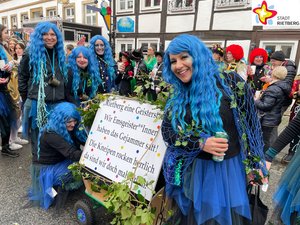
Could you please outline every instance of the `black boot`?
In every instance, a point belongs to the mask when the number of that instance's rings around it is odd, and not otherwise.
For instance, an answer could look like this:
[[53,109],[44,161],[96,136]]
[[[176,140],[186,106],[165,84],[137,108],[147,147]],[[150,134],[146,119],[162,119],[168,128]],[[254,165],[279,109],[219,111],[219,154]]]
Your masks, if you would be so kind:
[[19,155],[19,153],[15,152],[10,149],[8,144],[2,147],[2,149],[1,154],[7,156],[14,158],[18,157]]

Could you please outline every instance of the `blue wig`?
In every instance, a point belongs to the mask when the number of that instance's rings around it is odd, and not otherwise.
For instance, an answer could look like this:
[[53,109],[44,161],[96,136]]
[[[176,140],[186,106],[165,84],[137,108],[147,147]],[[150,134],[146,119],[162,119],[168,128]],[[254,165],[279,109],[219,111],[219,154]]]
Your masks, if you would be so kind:
[[63,39],[61,33],[55,24],[50,22],[41,22],[39,23],[38,23],[30,37],[29,53],[30,59],[30,67],[33,71],[33,82],[38,83],[39,83],[40,80],[42,75],[41,66],[46,70],[46,60],[47,62],[45,44],[43,40],[43,34],[49,32],[50,29],[52,29],[56,35],[57,39],[57,43],[54,47],[55,52],[57,53],[59,66],[60,69],[63,74],[64,78],[67,79],[67,75],[65,69],[65,55],[64,50]]
[[[187,124],[185,123],[184,119],[187,107],[189,104],[191,110],[192,118],[195,122],[195,127],[200,127],[206,133],[211,134],[217,131],[223,131],[223,124],[219,112],[220,102],[222,95],[216,84],[219,74],[217,65],[215,64],[210,50],[195,36],[184,34],[182,34],[173,39],[169,45],[165,53],[163,74],[164,80],[172,85],[174,90],[169,99],[166,106],[167,111],[171,112],[171,118],[172,126],[175,131],[178,131],[178,126],[185,130]],[[183,52],[187,52],[193,59],[193,69],[192,80],[188,85],[183,83],[180,79],[178,79],[172,71],[169,55],[173,54],[177,55]]]
[[72,89],[75,98],[78,98],[77,95],[78,90],[80,81],[80,70],[78,66],[77,67],[76,59],[80,53],[88,60],[88,63],[87,70],[91,80],[92,90],[92,92],[89,97],[93,98],[96,94],[98,87],[102,81],[101,80],[100,76],[97,62],[94,57],[92,52],[87,48],[83,46],[79,46],[72,51],[68,58],[68,69],[69,69],[73,72],[73,76]]
[[84,129],[79,129],[81,120],[81,117],[74,104],[66,102],[63,102],[58,104],[51,113],[48,120],[47,124],[40,130],[39,137],[38,146],[40,143],[40,138],[43,132],[53,132],[59,135],[65,139],[69,144],[74,144],[70,134],[66,128],[66,124],[69,120],[73,119],[77,120],[77,124],[74,128],[73,132],[76,138],[82,142],[86,141],[87,136]]
[[[101,40],[104,44],[104,61],[107,63],[108,67],[108,73],[111,81],[113,82],[115,79],[115,68],[114,70],[115,62],[112,54],[112,50],[110,44],[103,36],[99,35],[96,35],[92,37],[90,41],[90,45],[89,47],[94,54],[95,58],[97,55],[95,49],[95,44],[97,40]],[[98,64],[98,60],[96,60],[97,62]],[[98,66],[99,68],[99,65]]]

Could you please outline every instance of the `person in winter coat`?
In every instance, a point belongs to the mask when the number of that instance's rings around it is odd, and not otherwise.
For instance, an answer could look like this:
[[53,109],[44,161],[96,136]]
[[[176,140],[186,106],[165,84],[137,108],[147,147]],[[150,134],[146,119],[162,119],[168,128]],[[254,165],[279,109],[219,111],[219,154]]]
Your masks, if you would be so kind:
[[95,35],[95,36],[91,38],[89,47],[91,51],[92,51],[95,58],[96,62],[98,62],[98,66],[100,77],[102,81],[102,83],[100,84],[97,92],[102,93],[109,93],[113,91],[115,79],[116,77],[115,62],[113,56],[112,50],[110,46],[110,44],[106,39],[106,38],[100,35]]
[[14,158],[19,156],[19,154],[11,149],[9,145],[10,131],[10,126],[12,119],[12,115],[14,111],[13,106],[13,100],[10,94],[7,86],[10,79],[11,74],[10,70],[11,68],[8,62],[7,51],[2,42],[8,38],[8,32],[6,27],[0,24],[0,59],[1,63],[0,68],[0,132],[2,141],[1,152],[2,155],[12,157]]
[[263,93],[261,97],[255,101],[255,105],[259,112],[262,128],[264,144],[264,151],[266,151],[274,141],[278,137],[274,135],[273,130],[277,130],[278,126],[281,121],[281,112],[285,98],[285,96],[289,94],[290,90],[288,82],[283,81],[287,75],[287,70],[284,66],[279,66],[274,69],[271,76],[272,80],[267,89]]
[[119,94],[123,96],[128,96],[132,94],[131,83],[131,81],[133,77],[134,72],[133,71],[133,66],[131,65],[130,56],[129,52],[122,52],[121,55],[121,61],[118,65],[118,69],[116,81],[116,85],[119,85]]
[[240,45],[232,44],[226,48],[226,57],[225,57],[227,65],[225,70],[228,71],[233,71],[238,73],[243,79],[245,82],[247,79],[247,66],[245,62],[243,61],[244,53],[243,49]]
[[[268,73],[270,69],[268,65],[266,64],[268,59],[268,56],[267,51],[261,48],[254,48],[250,53],[249,60],[251,67],[251,69],[248,69],[249,73],[248,74],[248,81],[253,89],[256,91],[261,91],[263,88],[264,83],[265,85],[265,77]],[[252,71],[252,68],[254,69],[255,67],[255,71]]]
[[87,48],[83,46],[79,46],[72,51],[68,58],[68,81],[66,89],[66,95],[67,101],[71,102],[76,105],[80,107],[80,102],[89,100],[95,97],[98,88],[101,83],[97,62],[94,58],[93,53]]
[[[287,70],[287,75],[285,79],[283,80],[286,81],[289,85],[291,90],[295,76],[296,76],[296,68],[295,63],[290,60],[286,60],[285,57],[284,53],[281,51],[276,51],[271,55],[270,59],[270,63],[271,63],[273,68],[275,68],[278,66],[284,66]],[[292,102],[292,98],[291,98],[288,96],[287,95],[283,103],[282,114],[283,114],[290,105]]]
[[44,126],[47,122],[48,116],[57,104],[65,100],[65,82],[67,79],[67,74],[65,64],[65,55],[62,34],[56,25],[50,22],[40,22],[36,27],[30,38],[31,42],[20,63],[19,70],[18,88],[23,102],[30,108],[29,119],[29,128],[31,131],[31,138],[33,161],[36,161],[37,151],[37,140],[40,127]]

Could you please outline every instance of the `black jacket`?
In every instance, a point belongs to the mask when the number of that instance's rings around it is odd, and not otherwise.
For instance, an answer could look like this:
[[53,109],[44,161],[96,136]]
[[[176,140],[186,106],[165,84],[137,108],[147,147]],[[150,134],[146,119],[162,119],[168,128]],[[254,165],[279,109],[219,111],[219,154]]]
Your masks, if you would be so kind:
[[288,82],[284,81],[277,81],[269,86],[264,92],[259,100],[256,100],[255,103],[261,117],[261,122],[262,126],[273,127],[277,126],[280,124],[282,115],[281,114],[281,108],[282,110],[284,100],[286,99],[290,92],[290,86]]
[[[38,92],[39,86],[38,84],[33,84],[33,72],[30,68],[29,61],[30,63],[29,53],[27,52],[23,55],[18,71],[18,75],[19,91],[23,101],[28,97],[28,98],[37,100],[38,96]],[[50,103],[59,102],[65,100],[64,79],[63,75],[59,67],[57,57],[55,57],[54,69],[56,78],[60,81],[60,85],[56,87],[49,85],[45,85],[45,101]],[[43,82],[48,83],[50,78],[52,77],[52,73],[51,66],[49,60],[47,60],[47,72],[48,70],[47,76]]]
[[131,85],[131,81],[133,77],[133,69],[132,65],[128,64],[130,65],[126,66],[124,72],[119,71],[117,72],[117,76],[115,81],[116,85],[119,85],[119,94],[123,96],[128,96],[132,94]]
[[281,133],[276,140],[271,146],[272,149],[276,151],[272,153],[271,154],[270,150],[267,151],[265,155],[267,161],[272,162],[273,158],[287,145],[295,138],[300,135],[300,128],[299,130],[300,124],[300,114],[299,112],[296,116]]
[[[287,60],[283,62],[282,66],[285,66],[288,72],[286,78],[283,80],[285,81],[289,84],[290,92],[291,90],[295,76],[296,76],[296,66],[294,62],[289,60]],[[283,106],[289,106],[292,102],[292,98],[291,98],[287,95],[283,102]]]
[[74,144],[74,145],[69,144],[64,138],[57,134],[53,132],[45,132],[41,135],[40,140],[40,144],[39,157],[37,162],[41,164],[55,164],[64,161],[65,159],[69,159],[73,161],[79,161],[82,152],[79,147],[80,147],[79,142],[74,137],[73,139],[75,143]]

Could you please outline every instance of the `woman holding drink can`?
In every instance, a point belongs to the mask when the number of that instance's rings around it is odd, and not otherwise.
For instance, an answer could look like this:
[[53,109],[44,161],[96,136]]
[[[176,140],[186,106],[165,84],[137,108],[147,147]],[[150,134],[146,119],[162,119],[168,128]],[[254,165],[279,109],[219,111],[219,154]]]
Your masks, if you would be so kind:
[[[263,144],[260,129],[260,125],[255,110],[252,96],[249,87],[238,74],[232,72],[219,75],[218,67],[214,62],[212,54],[200,40],[195,36],[183,34],[171,41],[165,53],[163,74],[164,80],[172,85],[173,89],[166,105],[162,128],[163,137],[168,146],[163,165],[164,175],[166,182],[166,194],[175,200],[181,212],[180,218],[180,224],[196,225],[205,224],[216,224],[220,225],[237,224],[243,224],[244,220],[251,220],[248,197],[246,191],[246,178],[245,167],[242,162],[248,155],[263,157]],[[238,86],[244,93],[243,97],[239,98],[237,92]],[[264,168],[263,164],[257,164],[257,168]],[[224,157],[223,161],[219,158],[214,157]],[[245,139],[244,132],[248,132]]]

